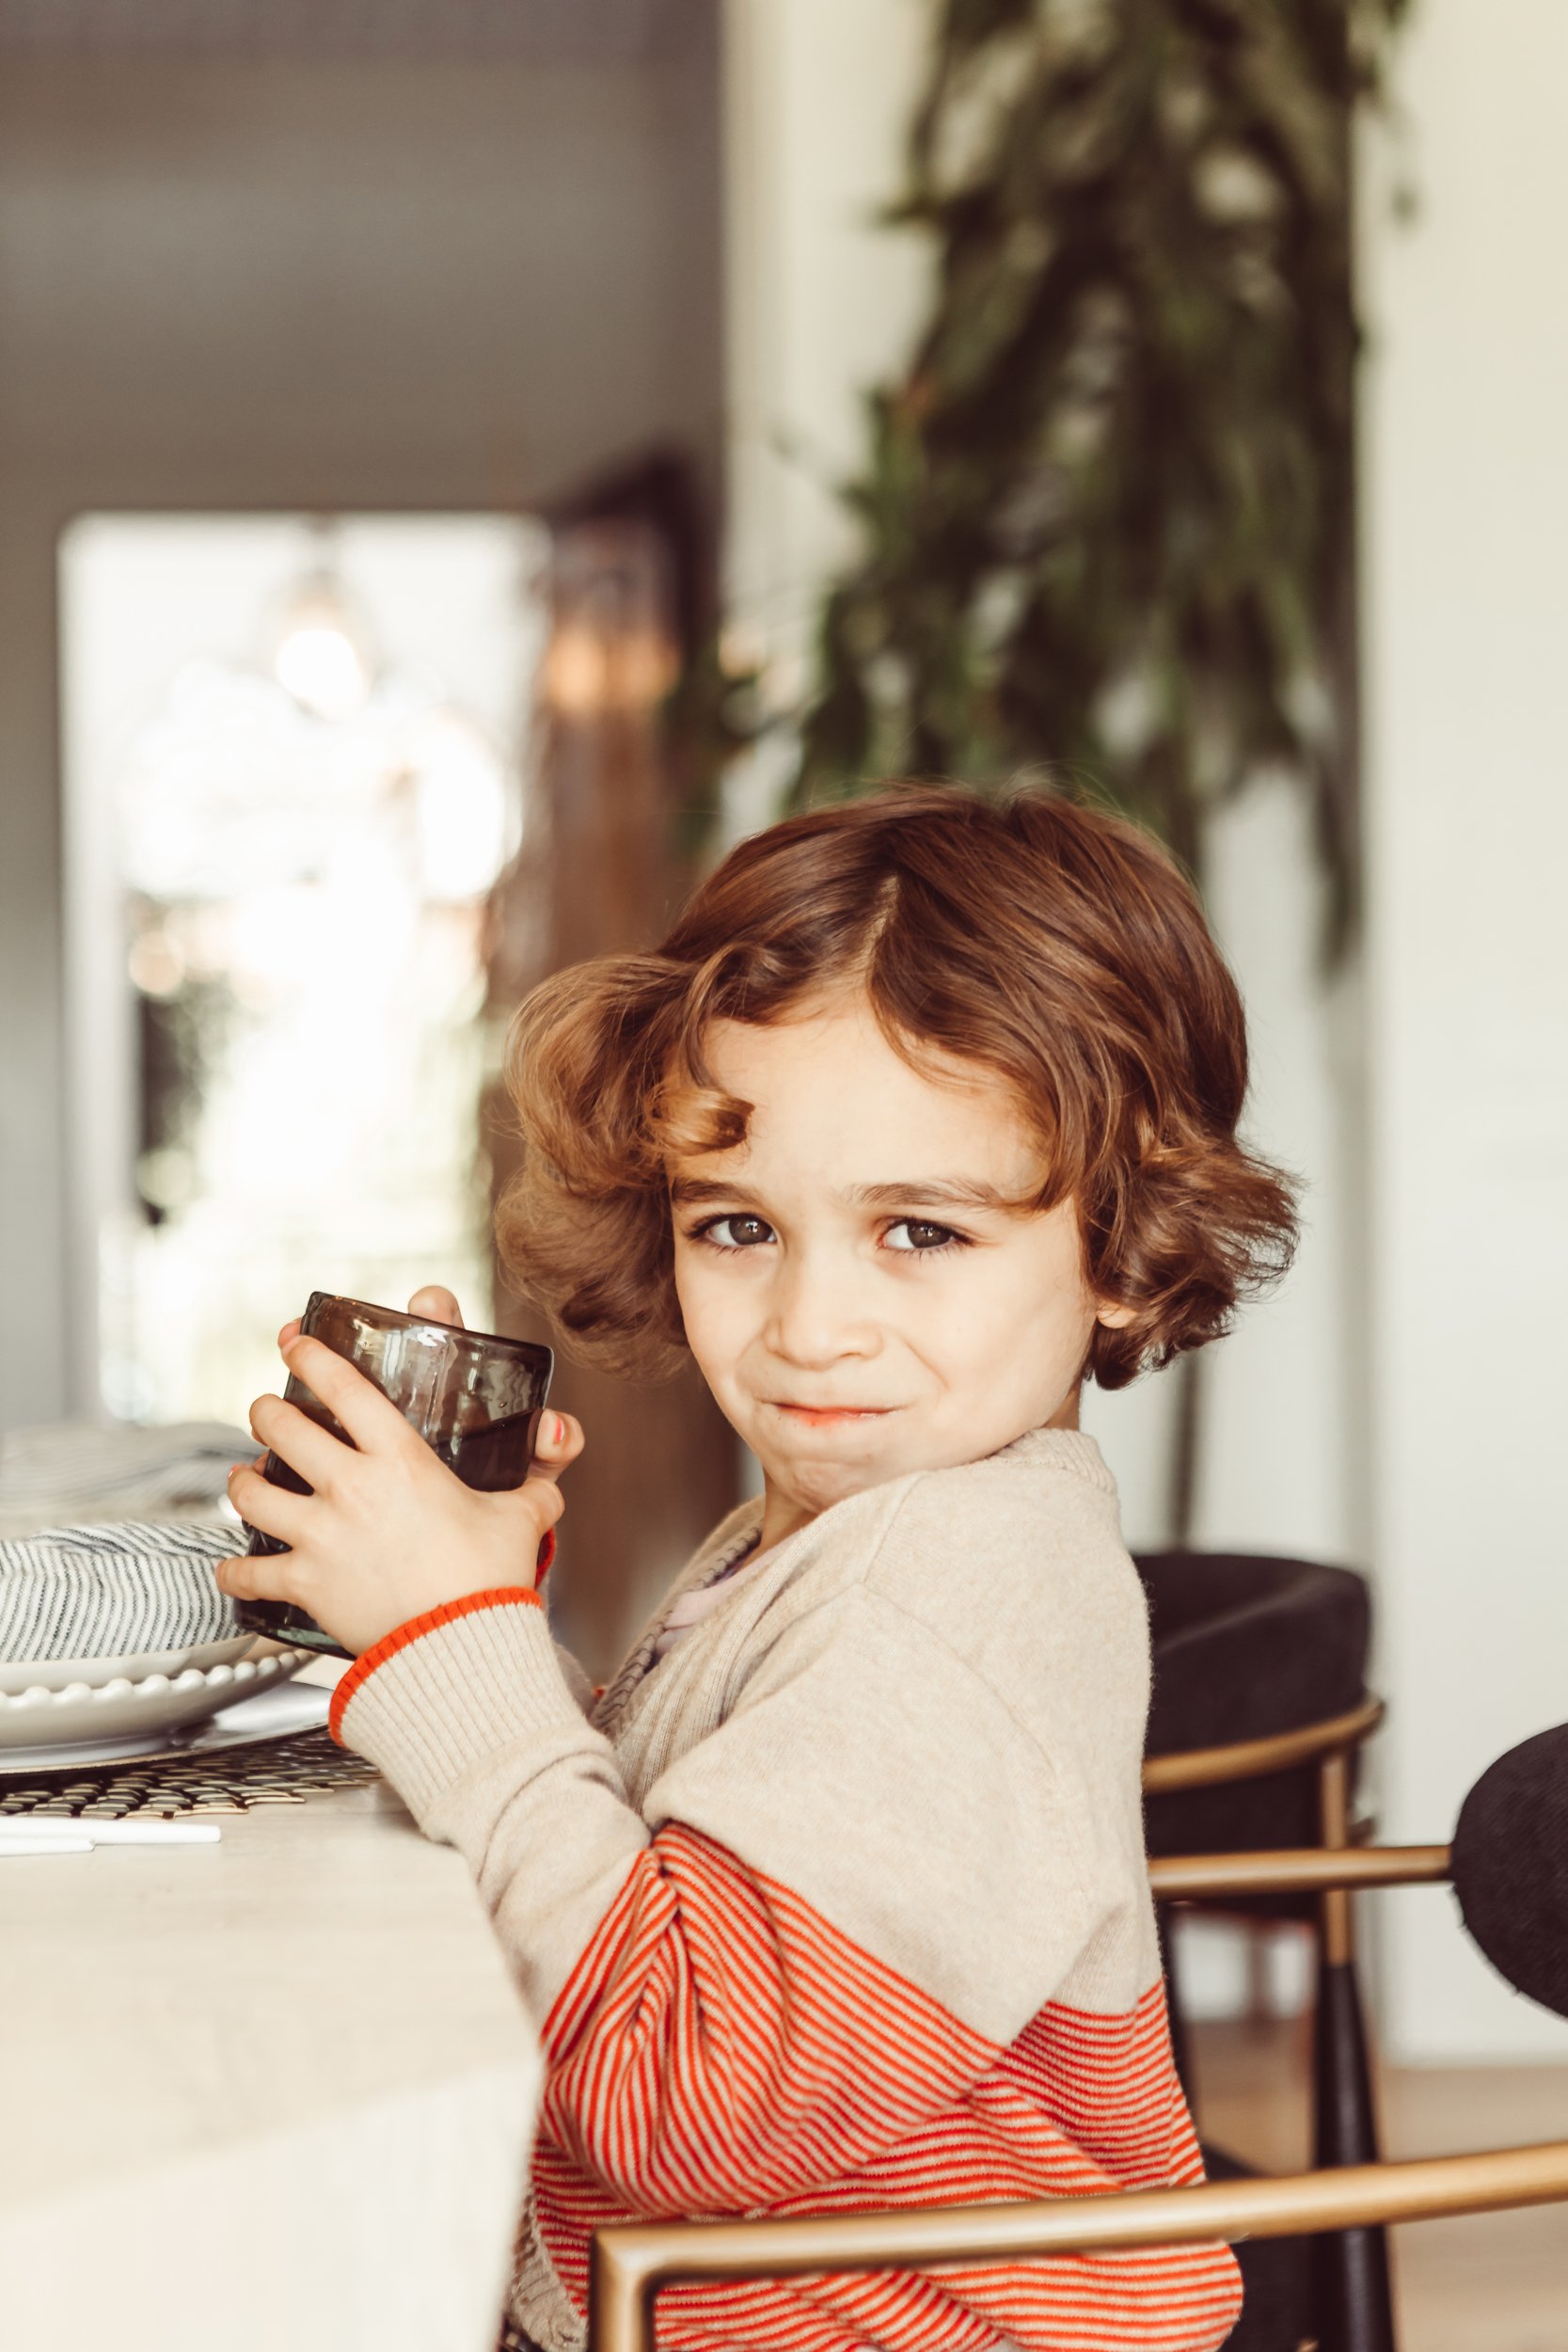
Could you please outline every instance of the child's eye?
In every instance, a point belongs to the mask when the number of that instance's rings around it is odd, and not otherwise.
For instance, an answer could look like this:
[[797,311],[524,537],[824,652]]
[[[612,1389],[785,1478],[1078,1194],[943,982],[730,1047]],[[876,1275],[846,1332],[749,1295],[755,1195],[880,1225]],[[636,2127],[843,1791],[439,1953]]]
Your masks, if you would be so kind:
[[774,1239],[773,1229],[756,1216],[733,1214],[709,1219],[693,1230],[692,1238],[705,1241],[720,1249],[739,1249],[759,1246]]
[[[944,1226],[928,1221],[903,1218],[888,1228],[883,1236],[883,1246],[889,1248],[896,1254],[931,1254],[950,1248],[966,1246],[966,1237]],[[895,1240],[895,1235],[907,1236],[902,1240]]]

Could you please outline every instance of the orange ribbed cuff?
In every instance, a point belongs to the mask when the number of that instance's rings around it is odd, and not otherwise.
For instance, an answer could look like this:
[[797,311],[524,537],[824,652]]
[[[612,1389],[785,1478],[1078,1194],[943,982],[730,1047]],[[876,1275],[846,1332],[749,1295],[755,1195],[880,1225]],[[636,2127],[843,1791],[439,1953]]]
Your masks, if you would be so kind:
[[384,1662],[425,1634],[480,1610],[520,1603],[543,1608],[542,1598],[535,1589],[518,1586],[485,1589],[436,1606],[392,1629],[354,1661],[335,1688],[329,1712],[328,1726],[333,1740],[341,1745],[341,1725],[347,1708],[356,1693]]

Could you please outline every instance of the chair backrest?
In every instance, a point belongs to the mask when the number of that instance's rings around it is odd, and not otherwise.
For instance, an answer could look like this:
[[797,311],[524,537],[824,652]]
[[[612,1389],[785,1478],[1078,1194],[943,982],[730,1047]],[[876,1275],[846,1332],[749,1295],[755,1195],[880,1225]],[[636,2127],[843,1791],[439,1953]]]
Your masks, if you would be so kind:
[[[1267,1740],[1311,1724],[1342,1721],[1362,1702],[1370,1637],[1370,1601],[1365,1580],[1349,1570],[1284,1556],[1172,1550],[1136,1556],[1148,1604],[1153,1645],[1153,1687],[1145,1758],[1163,1760]],[[1302,1845],[1319,1837],[1322,1807],[1318,1772],[1280,1767],[1275,1778],[1212,1787],[1168,1784],[1171,1793],[1148,1794],[1145,1832],[1151,1855]]]
[[1146,1752],[1154,1756],[1261,1737],[1345,1712],[1356,1705],[1364,1690],[1370,1642],[1370,1598],[1366,1581],[1353,1571],[1323,1564],[1268,1555],[1169,1550],[1137,1555],[1135,1563],[1149,1603],[1155,1673]]
[[1487,1959],[1514,1988],[1558,2013],[1568,2017],[1568,1724],[1537,1735],[1501,1756],[1476,1783],[1462,1809],[1452,1846],[1452,1877],[1465,1926]]
[[1286,2237],[1568,2201],[1568,2140],[1474,2154],[1324,2169],[1305,2175],[1221,2181],[1196,2187],[1136,2191],[1004,2204],[695,2224],[617,2225],[595,2233],[593,2253],[588,2352],[650,2352],[655,2341],[653,2304],[657,2287],[678,2281],[790,2277],[808,2271],[931,2268],[940,2264],[1037,2259],[1218,2239]]

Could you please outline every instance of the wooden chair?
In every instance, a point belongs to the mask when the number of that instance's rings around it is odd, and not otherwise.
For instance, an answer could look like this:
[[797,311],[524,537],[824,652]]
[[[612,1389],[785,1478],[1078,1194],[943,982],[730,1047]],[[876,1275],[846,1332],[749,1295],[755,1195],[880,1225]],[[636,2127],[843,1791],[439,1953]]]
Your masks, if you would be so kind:
[[[1338,1861],[1356,1862],[1372,1849],[1353,1850],[1351,1795],[1354,1757],[1385,1715],[1382,1701],[1370,1695],[1343,1714],[1269,1737],[1145,1759],[1145,1797],[1241,1787],[1310,1770],[1317,1783],[1319,1845],[1293,1850],[1297,1864],[1307,1852],[1320,1856],[1328,1876],[1279,1875],[1280,1851],[1227,1851],[1205,1857],[1209,1874],[1196,1873],[1192,1859],[1153,1855],[1149,1867],[1169,1973],[1168,1908],[1176,1903],[1215,1906],[1252,1916],[1286,1901],[1296,1915],[1316,1916],[1318,1952],[1313,2019],[1313,2162],[1319,2168],[1376,2164],[1380,2152],[1367,2034],[1357,1975],[1352,1884],[1409,1883],[1399,1880],[1346,1881],[1333,1874]],[[1321,2342],[1347,2352],[1392,2352],[1394,2336],[1386,2236],[1380,2227],[1347,2228],[1315,2242],[1314,2265]],[[1196,2094],[1178,2004],[1172,2003],[1179,2068],[1191,2098]],[[1446,1848],[1406,1850],[1444,1867]]]
[[[1345,1850],[1353,1841],[1352,1802],[1360,1750],[1383,1720],[1384,1705],[1364,1687],[1371,1618],[1366,1580],[1343,1568],[1277,1556],[1177,1551],[1140,1555],[1137,1563],[1150,1605],[1155,1685],[1144,1773],[1148,1844],[1152,1860],[1199,1852],[1237,1859],[1259,1850]],[[1241,1874],[1201,1899],[1251,1918],[1288,1915],[1311,1922],[1318,1937],[1314,2026],[1313,2161],[1319,2167],[1373,2164],[1381,2154],[1349,1893],[1332,1885],[1308,1893],[1267,1888]],[[1312,2252],[1322,2339],[1349,2352],[1392,2352],[1393,2318],[1386,2240],[1381,2229],[1354,2229],[1317,2239]],[[1168,1896],[1156,1897],[1178,2068],[1196,2105],[1196,2092],[1168,1931]]]
[[[1030,2260],[1162,2245],[1381,2233],[1387,2225],[1568,2200],[1568,2139],[1535,2146],[1399,2163],[1329,2165],[1297,2176],[1226,2180],[1193,2188],[847,2216],[627,2226],[598,2232],[593,2244],[589,2352],[652,2352],[655,2296],[668,2283],[787,2276],[820,2270],[924,2269],[948,2262]],[[1492,1768],[1467,1798],[1452,1847],[1335,1847],[1156,1858],[1149,1873],[1159,1901],[1313,1896],[1348,1905],[1354,1890],[1453,1881],[1467,1927],[1494,1963],[1522,1991],[1568,2017],[1568,1725],[1527,1743]],[[1320,2352],[1346,2352],[1343,2312],[1319,2321]]]
[[1522,2149],[1097,2198],[794,2220],[625,2227],[599,2233],[594,2242],[589,2352],[653,2352],[653,2304],[658,2289],[674,2282],[784,2276],[820,2270],[920,2269],[964,2260],[1013,2261],[1217,2240],[1281,2237],[1568,2201],[1568,2140]]

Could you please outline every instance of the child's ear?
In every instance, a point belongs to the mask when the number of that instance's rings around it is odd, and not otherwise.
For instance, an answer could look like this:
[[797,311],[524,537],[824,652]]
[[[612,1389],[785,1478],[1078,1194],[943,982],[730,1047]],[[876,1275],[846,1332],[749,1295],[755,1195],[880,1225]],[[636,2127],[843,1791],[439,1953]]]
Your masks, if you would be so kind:
[[1135,1320],[1136,1311],[1133,1307],[1109,1304],[1102,1302],[1097,1305],[1096,1321],[1106,1327],[1116,1329],[1126,1328]]

